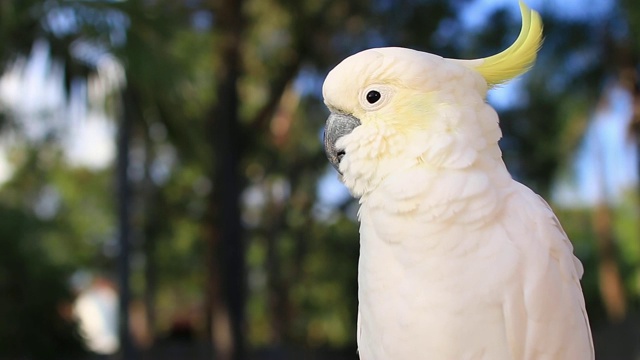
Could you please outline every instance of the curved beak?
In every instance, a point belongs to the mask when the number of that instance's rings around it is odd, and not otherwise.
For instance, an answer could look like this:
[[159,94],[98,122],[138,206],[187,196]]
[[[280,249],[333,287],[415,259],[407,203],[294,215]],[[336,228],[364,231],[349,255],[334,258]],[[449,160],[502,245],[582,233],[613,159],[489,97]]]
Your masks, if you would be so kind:
[[337,149],[335,145],[339,138],[352,132],[357,126],[361,125],[360,120],[350,115],[335,113],[331,113],[326,122],[324,137],[324,145],[327,158],[334,168],[340,173],[339,166],[341,160],[345,154],[344,149]]

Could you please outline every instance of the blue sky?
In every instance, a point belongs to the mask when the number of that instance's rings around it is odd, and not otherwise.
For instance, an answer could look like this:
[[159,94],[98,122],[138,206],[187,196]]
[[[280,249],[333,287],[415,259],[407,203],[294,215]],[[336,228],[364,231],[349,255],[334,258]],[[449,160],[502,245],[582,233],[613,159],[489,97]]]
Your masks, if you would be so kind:
[[11,167],[6,157],[6,148],[21,141],[41,141],[52,129],[62,135],[63,148],[70,164],[98,169],[108,166],[114,158],[115,152],[114,136],[115,132],[114,121],[105,114],[96,103],[104,100],[106,94],[119,86],[122,80],[122,71],[110,58],[105,58],[99,66],[100,76],[92,78],[88,83],[79,81],[72,82],[69,100],[65,96],[62,65],[50,59],[48,43],[38,40],[33,46],[29,58],[17,60],[0,78],[0,106],[8,108],[20,119],[20,125],[27,139],[21,139],[5,134],[0,144],[0,183],[11,175]]

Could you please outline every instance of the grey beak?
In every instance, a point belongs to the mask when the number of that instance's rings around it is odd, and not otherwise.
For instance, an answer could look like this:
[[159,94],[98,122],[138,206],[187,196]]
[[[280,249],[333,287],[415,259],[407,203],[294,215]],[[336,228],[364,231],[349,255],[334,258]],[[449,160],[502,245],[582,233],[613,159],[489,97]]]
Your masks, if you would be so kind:
[[324,137],[324,145],[327,158],[335,169],[340,173],[339,168],[339,164],[345,153],[344,149],[337,149],[335,145],[338,139],[352,132],[357,126],[361,125],[360,120],[350,115],[335,113],[331,113],[326,122]]

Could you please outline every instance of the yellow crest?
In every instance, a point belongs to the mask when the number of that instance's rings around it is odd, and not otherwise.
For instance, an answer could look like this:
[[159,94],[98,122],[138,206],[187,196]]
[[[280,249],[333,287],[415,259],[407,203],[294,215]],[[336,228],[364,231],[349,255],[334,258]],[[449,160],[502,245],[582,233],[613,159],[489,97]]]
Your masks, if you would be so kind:
[[503,83],[520,75],[529,70],[536,60],[537,53],[542,43],[542,31],[543,25],[539,14],[527,7],[523,1],[520,1],[520,7],[522,18],[522,27],[519,35],[515,42],[507,49],[495,55],[483,59],[471,60],[467,66],[473,68],[483,76],[489,86],[495,86]]

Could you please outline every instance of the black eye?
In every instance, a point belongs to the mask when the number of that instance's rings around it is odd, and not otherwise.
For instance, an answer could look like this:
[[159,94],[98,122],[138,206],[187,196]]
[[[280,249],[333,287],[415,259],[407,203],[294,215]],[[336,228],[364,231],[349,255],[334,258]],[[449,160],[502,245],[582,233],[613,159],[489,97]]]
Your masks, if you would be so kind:
[[376,103],[381,97],[381,95],[378,91],[372,90],[367,93],[366,98],[369,103],[372,104]]

